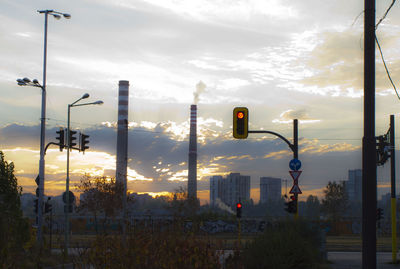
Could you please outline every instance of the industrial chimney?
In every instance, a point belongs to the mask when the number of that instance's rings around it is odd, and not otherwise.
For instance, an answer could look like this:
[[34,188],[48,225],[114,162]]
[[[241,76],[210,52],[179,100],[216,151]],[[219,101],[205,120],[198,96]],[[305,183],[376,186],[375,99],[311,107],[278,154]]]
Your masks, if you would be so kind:
[[190,112],[190,135],[189,139],[188,174],[188,197],[191,198],[197,199],[197,133],[196,135],[197,129],[197,105],[191,105]]
[[118,111],[118,119],[117,126],[118,124],[117,137],[117,147],[116,170],[116,183],[122,183],[124,187],[124,194],[127,190],[127,159],[128,137],[128,112],[129,108],[128,104],[129,100],[129,81],[121,80],[119,83]]

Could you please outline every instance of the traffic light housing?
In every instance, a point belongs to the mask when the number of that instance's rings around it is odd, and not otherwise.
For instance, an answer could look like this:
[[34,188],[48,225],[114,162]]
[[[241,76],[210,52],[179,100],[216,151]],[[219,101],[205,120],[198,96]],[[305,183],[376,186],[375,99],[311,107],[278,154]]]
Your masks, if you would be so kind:
[[34,211],[37,215],[38,213],[38,199],[34,199]]
[[51,210],[52,212],[52,206],[48,200],[45,204],[45,212],[46,214],[50,212]]
[[383,220],[383,209],[381,208],[377,208],[377,221],[381,220],[382,218]]
[[55,132],[59,135],[55,137],[58,141],[58,143],[57,143],[59,146],[60,151],[63,151],[64,146],[65,148],[65,143],[64,139],[65,137],[64,133],[64,129],[61,127],[59,131],[57,131]]
[[37,183],[37,189],[36,187],[35,193],[37,198],[34,201],[34,211],[37,215],[38,213],[38,206],[39,190],[40,180],[40,176],[38,175],[35,180],[36,185]]
[[289,213],[296,213],[297,211],[297,206],[296,199],[294,195],[292,195],[291,197],[290,195],[290,200],[289,202],[285,202],[286,207],[285,210]]
[[75,142],[76,138],[75,136],[77,132],[77,131],[69,130],[69,147],[71,148],[75,146],[76,146],[76,140]]
[[85,150],[90,148],[89,147],[88,145],[90,141],[89,140],[89,135],[86,135],[81,133],[80,136],[80,151],[86,152],[85,151]]
[[388,139],[388,135],[383,135],[376,137],[376,146],[377,162],[377,166],[384,165],[389,158],[390,157],[389,153],[389,149],[390,143]]
[[248,136],[248,117],[249,111],[248,113],[248,108],[244,107],[235,107],[233,111],[233,137],[239,139],[246,139]]
[[242,215],[242,205],[240,202],[236,204],[236,214],[237,218],[238,218],[240,219]]

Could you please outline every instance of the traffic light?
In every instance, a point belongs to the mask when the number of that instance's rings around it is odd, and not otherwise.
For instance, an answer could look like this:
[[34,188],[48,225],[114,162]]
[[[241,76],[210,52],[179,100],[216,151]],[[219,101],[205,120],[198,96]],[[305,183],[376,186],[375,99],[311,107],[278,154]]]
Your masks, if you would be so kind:
[[45,204],[45,213],[50,213],[48,212],[52,211],[52,206],[48,200]]
[[45,204],[45,212],[43,213],[50,213],[48,212],[52,211],[52,205],[50,203],[51,197],[48,197],[48,199],[46,203]]
[[37,199],[34,200],[34,207],[35,207],[34,211],[37,215],[38,211],[38,206],[39,190],[40,180],[40,176],[38,175],[35,180],[35,182],[37,185],[36,191],[35,192]]
[[76,138],[75,136],[77,132],[77,131],[70,130],[69,133],[69,147],[71,148],[75,146],[76,146],[76,141],[75,143]]
[[289,213],[295,213],[297,212],[297,208],[296,199],[294,195],[292,195],[291,197],[290,195],[290,200],[289,202],[285,202],[286,207],[285,210]]
[[381,220],[382,218],[383,220],[383,209],[381,208],[377,208],[377,221]]
[[377,166],[384,165],[389,158],[390,157],[389,152],[389,148],[390,144],[387,135],[383,135],[376,137],[376,147],[377,161]]
[[242,205],[240,202],[236,204],[236,214],[237,218],[239,218],[240,220],[242,213]]
[[80,151],[86,152],[85,151],[85,150],[90,148],[89,147],[87,144],[89,144],[89,135],[86,135],[81,133],[80,136]]
[[38,213],[38,199],[34,199],[34,211],[37,215]]
[[235,107],[233,111],[233,137],[239,139],[244,139],[248,137],[248,108],[244,107]]
[[60,151],[63,151],[64,145],[65,147],[64,139],[65,135],[64,137],[64,130],[61,126],[60,129],[60,130],[55,132],[59,135],[55,138],[59,141],[58,142],[57,144],[59,145]]

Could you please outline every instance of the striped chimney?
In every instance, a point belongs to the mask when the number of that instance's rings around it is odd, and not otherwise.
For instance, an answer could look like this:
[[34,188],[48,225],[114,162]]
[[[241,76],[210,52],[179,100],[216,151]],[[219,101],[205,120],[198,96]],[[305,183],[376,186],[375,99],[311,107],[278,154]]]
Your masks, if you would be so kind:
[[188,197],[197,199],[197,132],[197,105],[191,105],[190,112],[190,131],[189,144],[188,165]]
[[128,121],[129,99],[129,81],[121,80],[119,83],[118,111],[118,119],[117,126],[118,124],[117,137],[117,148],[116,171],[116,182],[122,183],[124,186],[125,194],[127,189],[127,159],[128,137]]

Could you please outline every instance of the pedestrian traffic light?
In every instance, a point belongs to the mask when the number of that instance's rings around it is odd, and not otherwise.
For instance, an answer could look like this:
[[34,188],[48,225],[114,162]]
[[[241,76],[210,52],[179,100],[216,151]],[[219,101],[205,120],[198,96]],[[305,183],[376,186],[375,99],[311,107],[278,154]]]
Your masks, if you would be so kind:
[[57,144],[59,145],[60,151],[63,151],[64,145],[65,147],[64,139],[65,135],[64,137],[64,130],[61,126],[58,132],[57,130],[56,133],[59,135],[55,138],[59,141],[58,142]]
[[38,213],[38,199],[34,199],[34,211],[37,215]]
[[80,136],[80,150],[84,152],[85,152],[86,149],[89,149],[89,146],[86,144],[89,144],[89,135],[86,135],[81,133]]
[[242,205],[240,202],[236,204],[236,214],[237,218],[239,218],[240,220],[242,213]]
[[77,131],[70,130],[69,133],[69,147],[71,148],[75,146],[76,146],[76,141],[75,143],[76,138],[75,136],[77,132]]
[[383,219],[383,209],[381,208],[377,208],[377,219],[378,221],[382,219]]
[[244,107],[235,107],[233,111],[233,137],[239,139],[244,139],[248,137],[248,108]]

